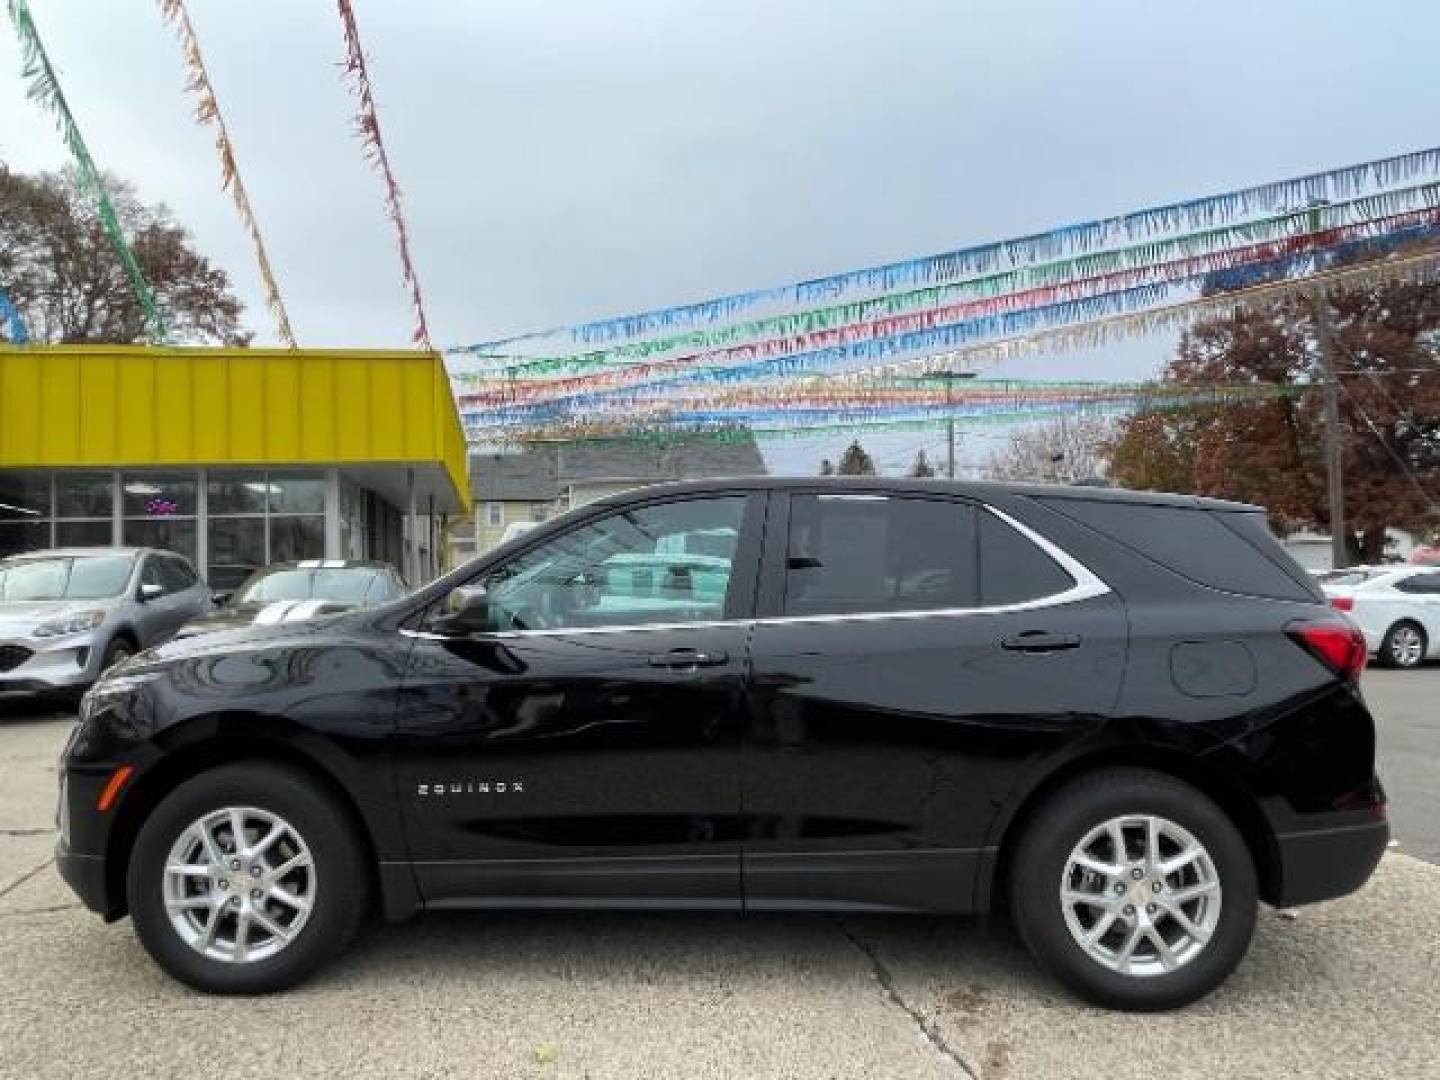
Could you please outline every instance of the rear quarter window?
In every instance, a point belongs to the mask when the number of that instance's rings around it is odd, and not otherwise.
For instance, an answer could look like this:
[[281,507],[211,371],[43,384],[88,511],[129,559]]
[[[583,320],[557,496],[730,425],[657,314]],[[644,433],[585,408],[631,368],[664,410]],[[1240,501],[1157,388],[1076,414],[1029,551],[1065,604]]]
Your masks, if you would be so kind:
[[1043,500],[1053,509],[1083,523],[1195,583],[1218,590],[1284,600],[1315,601],[1323,595],[1279,545],[1269,530],[1262,513],[1225,511],[1075,499],[1071,500]]

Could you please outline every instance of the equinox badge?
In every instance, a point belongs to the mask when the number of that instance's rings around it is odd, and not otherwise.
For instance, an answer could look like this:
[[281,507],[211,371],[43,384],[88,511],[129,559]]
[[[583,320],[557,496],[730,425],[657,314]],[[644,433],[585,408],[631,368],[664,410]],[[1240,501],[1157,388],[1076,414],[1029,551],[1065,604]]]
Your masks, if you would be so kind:
[[474,780],[464,781],[457,780],[429,783],[418,783],[417,788],[417,796],[441,796],[471,794],[519,794],[524,792],[523,781],[519,780],[500,781],[492,780]]

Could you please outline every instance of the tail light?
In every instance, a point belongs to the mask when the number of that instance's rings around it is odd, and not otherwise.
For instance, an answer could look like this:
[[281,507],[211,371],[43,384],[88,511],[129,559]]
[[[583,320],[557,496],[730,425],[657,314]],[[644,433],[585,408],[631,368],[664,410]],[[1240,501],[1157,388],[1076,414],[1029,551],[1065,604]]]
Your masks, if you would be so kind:
[[1330,605],[1334,608],[1341,611],[1348,612],[1353,611],[1354,607],[1354,598],[1347,596],[1335,596],[1330,598]]
[[1350,681],[1357,681],[1364,668],[1368,651],[1364,636],[1359,627],[1348,619],[1336,618],[1324,620],[1292,622],[1286,629],[1287,634],[1299,645],[1336,674]]

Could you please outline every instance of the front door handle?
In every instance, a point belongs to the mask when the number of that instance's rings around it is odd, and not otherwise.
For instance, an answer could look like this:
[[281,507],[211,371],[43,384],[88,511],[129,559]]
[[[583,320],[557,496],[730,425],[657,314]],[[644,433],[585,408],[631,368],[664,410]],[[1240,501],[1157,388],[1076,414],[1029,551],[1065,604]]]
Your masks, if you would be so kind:
[[723,651],[702,651],[691,648],[677,648],[668,652],[650,655],[649,666],[679,669],[688,669],[700,667],[721,665],[728,662],[728,654]]
[[1039,630],[1031,630],[1003,639],[1000,646],[1006,650],[1033,653],[1043,653],[1077,648],[1081,643],[1080,636],[1073,634],[1060,634]]

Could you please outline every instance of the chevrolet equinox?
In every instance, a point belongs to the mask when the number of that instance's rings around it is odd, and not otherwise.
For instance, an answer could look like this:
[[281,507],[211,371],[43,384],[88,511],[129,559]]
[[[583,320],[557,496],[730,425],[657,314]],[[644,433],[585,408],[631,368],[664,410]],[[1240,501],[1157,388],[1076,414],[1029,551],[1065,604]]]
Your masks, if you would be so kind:
[[645,488],[574,510],[398,601],[311,622],[224,631],[147,651],[114,670],[86,695],[61,767],[59,870],[87,905],[110,921],[128,914],[145,949],[174,977],[205,992],[254,993],[288,988],[347,946],[373,903],[391,920],[429,909],[590,908],[967,913],[1006,910],[1040,966],[1088,1000],[1142,1011],[1183,1005],[1217,987],[1247,951],[1259,902],[1289,906],[1345,895],[1365,883],[1387,844],[1384,794],[1374,772],[1374,725],[1357,685],[1367,645],[1274,540],[1257,506],[1111,489],[846,479],[712,481]]

